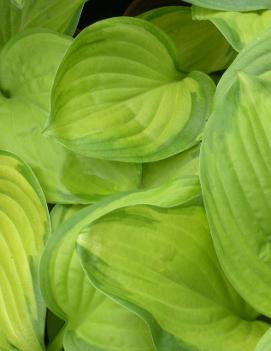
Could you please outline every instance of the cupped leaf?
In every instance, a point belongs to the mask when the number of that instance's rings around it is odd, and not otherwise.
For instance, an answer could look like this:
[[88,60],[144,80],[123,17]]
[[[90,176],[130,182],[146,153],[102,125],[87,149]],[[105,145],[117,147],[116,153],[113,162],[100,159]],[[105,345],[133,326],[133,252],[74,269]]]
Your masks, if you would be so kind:
[[180,69],[187,71],[196,70],[204,71],[208,73],[225,69],[232,61],[235,56],[235,51],[231,49],[230,45],[216,27],[210,21],[196,21],[192,20],[191,9],[187,7],[175,6],[169,6],[153,10],[140,15],[140,18],[147,20],[154,24],[164,31],[172,39],[176,46],[177,50],[177,58]]
[[21,157],[31,166],[38,178],[44,190],[48,202],[73,203],[95,201],[100,198],[118,191],[123,191],[136,188],[140,180],[141,170],[139,165],[118,163],[77,156],[53,140],[45,137],[42,132],[48,116],[51,89],[56,71],[67,49],[71,43],[70,39],[44,30],[34,31],[19,35],[7,44],[0,54],[0,115],[1,129],[0,148],[16,153]]
[[271,10],[249,12],[247,13],[235,12],[231,12],[217,11],[198,7],[194,6],[192,11],[194,19],[199,20],[210,20],[221,32],[236,51],[241,51],[245,46],[256,38],[260,35],[266,30],[271,27]]
[[[238,58],[224,77],[218,87],[217,96],[213,114],[210,119],[204,138],[200,163],[200,172],[205,204],[216,250],[224,270],[234,286],[245,299],[256,309],[267,316],[271,316],[270,296],[271,292],[271,257],[270,234],[271,223],[270,216],[271,201],[270,197],[271,189],[270,175],[271,169],[271,150],[270,139],[271,125],[268,113],[271,109],[270,96],[271,91],[270,68],[270,51],[271,31],[241,52]],[[252,57],[256,59],[247,66],[247,60]],[[267,47],[265,57],[262,57],[262,50]],[[266,62],[266,65],[256,66],[260,62]]]
[[42,298],[39,286],[40,281],[39,274],[39,268],[40,258],[50,231],[48,212],[44,196],[36,178],[29,167],[14,155],[0,151],[0,282],[0,350],[5,351],[15,350],[26,351],[44,351],[43,343],[45,319],[45,305]]
[[147,163],[142,165],[142,182],[141,184],[143,188],[148,188],[160,186],[164,183],[181,176],[192,176],[199,175],[199,161],[200,143],[190,149],[179,154],[161,161],[151,163]]
[[[68,322],[65,345],[78,349],[86,344],[95,345],[99,350],[97,343],[103,346],[107,351],[110,334],[112,346],[124,350],[136,348],[151,350],[146,334],[146,327],[142,321],[131,317],[122,306],[119,312],[115,304],[104,299],[90,284],[81,267],[75,248],[75,244],[79,234],[85,231],[93,221],[117,208],[124,207],[128,204],[138,204],[144,202],[148,204],[158,204],[166,207],[181,203],[186,199],[198,199],[200,195],[200,187],[198,178],[182,177],[160,187],[145,191],[140,191],[133,193],[119,194],[82,209],[61,225],[49,241],[42,259],[41,267],[42,283],[42,289],[48,305],[52,311]],[[164,341],[164,335],[158,325],[153,320],[152,329],[156,343]],[[52,215],[58,220],[64,220],[69,211],[74,211],[73,208],[67,211],[58,206]],[[118,331],[112,329],[112,323],[118,326]],[[98,331],[96,322],[100,321],[99,326],[102,332]],[[109,334],[104,333],[104,328],[108,329]],[[111,309],[112,317],[107,312]],[[60,265],[66,269],[59,270]],[[126,329],[122,327],[125,320]],[[139,340],[134,340],[135,335]],[[96,306],[95,311],[92,310]]]
[[158,342],[155,338],[157,350],[172,350],[181,351],[185,350],[216,351],[253,351],[256,344],[268,327],[265,323],[255,320],[257,315],[242,299],[229,284],[220,267],[214,251],[204,210],[199,202],[187,198],[188,201],[174,207],[160,207],[159,202],[152,206],[148,206],[142,195],[141,202],[132,205],[127,202],[126,207],[120,208],[98,218],[80,234],[78,241],[78,249],[83,265],[93,284],[119,302],[145,317],[148,322],[155,320],[170,340],[161,345],[161,334]]
[[86,0],[75,0],[71,1],[61,0],[9,0],[0,0],[0,6],[1,10],[0,17],[0,49],[16,34],[30,28],[38,27],[39,28],[47,28],[62,33],[73,34],[77,14],[81,9]]
[[214,87],[213,82],[205,75],[199,72],[193,72],[187,75],[176,70],[177,59],[174,46],[170,38],[155,26],[141,19],[122,17],[101,21],[89,27],[79,34],[71,46],[58,71],[52,93],[51,116],[47,133],[55,137],[68,148],[80,154],[104,159],[131,162],[148,162],[162,159],[180,152],[196,144],[200,137],[210,109]]
[[271,0],[256,0],[258,1],[250,0],[186,0],[186,2],[202,7],[216,10],[229,11],[242,11],[242,12],[258,10],[265,9],[271,9]]
[[[138,317],[113,301],[95,289],[90,283],[80,263],[79,258],[75,250],[75,243],[78,233],[70,235],[68,219],[84,207],[80,206],[73,206],[69,207],[61,206],[56,206],[51,213],[52,227],[54,233],[44,254],[41,266],[42,270],[42,285],[45,298],[48,302],[49,308],[66,321],[65,331],[61,330],[59,335],[63,337],[63,343],[65,351],[81,350],[88,351],[98,350],[101,351],[154,351],[153,343],[146,324]],[[59,231],[64,230],[64,225],[67,229],[63,236],[59,236]]]

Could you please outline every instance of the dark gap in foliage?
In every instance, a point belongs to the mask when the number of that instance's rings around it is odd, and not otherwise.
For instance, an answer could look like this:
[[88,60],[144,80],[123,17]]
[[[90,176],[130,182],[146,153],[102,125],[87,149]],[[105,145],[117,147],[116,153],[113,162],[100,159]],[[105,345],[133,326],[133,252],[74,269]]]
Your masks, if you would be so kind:
[[271,318],[268,317],[264,315],[260,315],[257,319],[258,320],[266,323],[271,324]]
[[130,4],[132,0],[116,0],[112,1],[104,0],[92,0],[87,2],[84,6],[78,27],[80,31],[81,30],[91,24],[99,20],[111,17],[120,16],[122,15]]

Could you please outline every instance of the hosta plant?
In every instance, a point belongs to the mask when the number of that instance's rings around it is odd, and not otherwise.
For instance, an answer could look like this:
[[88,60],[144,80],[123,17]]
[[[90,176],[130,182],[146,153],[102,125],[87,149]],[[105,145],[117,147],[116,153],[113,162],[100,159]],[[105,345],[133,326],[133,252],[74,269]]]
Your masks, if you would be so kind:
[[[83,23],[95,10],[95,1],[0,0],[0,302],[0,351],[271,351],[271,165],[270,117],[271,75],[271,0],[230,0],[134,0],[118,17],[106,18],[107,8],[99,20],[89,26]],[[117,0],[106,5],[114,6]]]

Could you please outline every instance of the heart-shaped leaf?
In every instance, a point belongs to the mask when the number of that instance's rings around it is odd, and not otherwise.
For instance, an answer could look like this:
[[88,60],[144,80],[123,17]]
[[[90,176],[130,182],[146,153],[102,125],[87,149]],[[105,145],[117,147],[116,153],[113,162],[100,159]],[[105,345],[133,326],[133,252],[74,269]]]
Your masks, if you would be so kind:
[[243,12],[249,11],[265,9],[271,9],[271,0],[259,0],[255,1],[251,0],[185,0],[188,2],[195,5],[206,8],[225,11],[245,11]]
[[56,206],[51,213],[52,223],[52,227],[54,234],[49,242],[44,254],[41,265],[42,271],[42,285],[45,298],[50,308],[63,319],[66,321],[65,329],[60,331],[60,334],[63,338],[63,343],[65,351],[81,350],[94,351],[92,350],[107,351],[154,351],[154,347],[146,324],[138,317],[123,307],[117,304],[94,288],[90,283],[80,263],[79,258],[75,250],[75,244],[78,234],[75,230],[71,235],[70,224],[74,221],[67,221],[83,207],[77,206],[66,207],[64,206]]
[[193,6],[192,11],[194,19],[199,20],[209,20],[218,28],[235,50],[240,51],[250,42],[254,40],[257,36],[261,35],[264,31],[271,27],[271,10],[249,12],[247,13],[235,12],[231,12],[217,11]]
[[52,95],[51,117],[47,133],[54,136],[68,148],[80,154],[104,159],[131,162],[145,162],[156,161],[178,153],[196,144],[200,137],[210,110],[214,87],[213,82],[205,75],[199,72],[193,72],[187,75],[177,70],[177,59],[174,45],[170,38],[155,26],[141,19],[123,17],[101,21],[87,28],[79,34],[68,51],[57,73]]
[[141,170],[139,165],[117,163],[87,158],[76,155],[51,139],[47,138],[42,134],[48,115],[51,88],[58,66],[71,42],[69,38],[43,30],[36,31],[35,30],[20,35],[5,46],[0,55],[0,115],[1,129],[0,148],[16,153],[21,157],[31,166],[38,178],[44,190],[48,202],[73,203],[78,203],[95,201],[101,197],[117,192],[136,188],[140,180]]
[[159,201],[153,206],[146,206],[148,195],[141,194],[141,201],[133,204],[127,201],[125,207],[114,210],[105,215],[100,212],[100,216],[83,230],[78,240],[78,249],[84,267],[94,285],[120,302],[146,318],[152,328],[153,318],[163,330],[167,338],[157,340],[154,334],[157,350],[242,351],[253,351],[256,344],[268,327],[265,323],[256,320],[257,314],[242,299],[229,284],[220,267],[213,247],[204,210],[198,201],[191,201],[191,197],[175,207],[160,206]]
[[0,350],[5,351],[15,350],[26,351],[44,351],[43,343],[45,319],[45,305],[42,298],[39,286],[39,265],[44,246],[50,231],[48,212],[44,196],[36,178],[29,167],[14,155],[1,151],[0,156],[0,282]]
[[153,10],[140,15],[140,18],[147,20],[154,24],[164,31],[172,39],[176,46],[177,50],[177,58],[180,69],[187,71],[196,70],[202,71],[208,73],[225,69],[232,61],[236,55],[235,51],[231,49],[229,44],[215,26],[210,21],[193,21],[191,14],[191,8],[178,6],[169,6]]
[[271,200],[269,195],[271,191],[271,183],[270,179],[271,151],[270,139],[271,125],[268,111],[271,110],[270,96],[271,92],[271,71],[270,58],[271,30],[246,47],[239,55],[219,84],[213,113],[206,129],[201,153],[200,168],[201,180],[206,208],[216,250],[224,270],[234,286],[245,299],[256,309],[266,315],[271,316],[270,296],[271,292],[271,256],[270,233],[271,223],[270,216]]

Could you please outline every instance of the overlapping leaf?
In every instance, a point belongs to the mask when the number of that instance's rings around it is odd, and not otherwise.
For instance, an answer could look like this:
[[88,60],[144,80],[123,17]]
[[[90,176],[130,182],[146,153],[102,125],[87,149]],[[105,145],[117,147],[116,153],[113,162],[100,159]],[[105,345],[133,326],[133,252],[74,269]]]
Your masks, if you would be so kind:
[[188,2],[195,5],[206,8],[225,11],[243,11],[243,12],[256,10],[267,9],[271,9],[271,0],[255,0],[257,1],[251,0],[185,0]]
[[67,49],[71,43],[70,39],[50,32],[39,30],[20,35],[5,46],[1,53],[0,60],[0,115],[1,129],[0,148],[14,152],[19,155],[32,167],[42,186],[48,202],[74,203],[94,201],[101,197],[115,192],[136,188],[140,179],[140,166],[123,164],[87,158],[75,155],[53,140],[45,137],[42,132],[48,116],[51,88],[56,71]]
[[45,312],[45,306],[39,288],[39,264],[41,255],[50,230],[47,208],[43,193],[33,173],[23,162],[13,155],[0,151],[0,282],[0,351],[16,350],[25,351],[43,351]]
[[129,5],[124,14],[124,15],[129,16],[136,16],[140,15],[140,14],[153,9],[165,6],[179,6],[184,5],[191,6],[186,3],[180,0],[133,0]]
[[254,40],[257,36],[261,35],[264,31],[271,27],[271,10],[248,12],[249,13],[233,12],[228,12],[218,11],[197,7],[193,7],[193,15],[194,19],[201,20],[209,20],[217,26],[217,27],[226,38],[235,50],[240,51],[250,42]]
[[269,329],[264,335],[257,345],[255,351],[268,351],[270,350],[271,340],[271,330],[269,327]]
[[200,143],[192,148],[177,155],[166,159],[161,161],[143,164],[142,171],[142,180],[141,184],[143,188],[149,188],[159,186],[169,181],[182,176],[194,176],[199,174],[199,161]]
[[[204,211],[199,202],[183,196],[179,206],[176,201],[173,207],[166,203],[161,208],[161,202],[149,202],[156,206],[148,206],[148,192],[136,203],[126,202],[126,206],[113,210],[106,214],[100,209],[99,218],[92,220],[92,224],[84,229],[78,240],[78,248],[84,267],[93,283],[100,289],[109,294],[118,301],[139,313],[152,325],[156,321],[163,331],[158,338],[154,331],[157,350],[169,350],[232,351],[253,351],[255,346],[267,328],[267,324],[255,320],[257,315],[231,287],[221,270],[213,248]],[[180,193],[185,190],[180,182],[178,188]]]
[[233,59],[235,55],[235,53],[230,47],[228,43],[215,26],[210,21],[193,21],[191,15],[191,9],[187,7],[175,6],[169,6],[156,9],[143,14],[140,17],[156,25],[171,37],[175,44],[177,49],[177,56],[180,69],[185,71],[198,70],[205,72],[212,72],[221,70],[226,68]]
[[215,246],[222,265],[226,273],[235,287],[245,299],[259,311],[266,315],[271,316],[270,296],[271,290],[271,256],[270,233],[271,224],[270,215],[271,203],[270,199],[271,185],[270,178],[271,150],[270,139],[271,125],[268,112],[271,108],[270,100],[271,86],[270,74],[271,70],[270,63],[271,53],[270,49],[271,37],[271,30],[243,50],[220,83],[217,91],[215,107],[205,134],[201,156],[201,180],[206,208]]
[[0,49],[16,34],[30,28],[47,28],[62,33],[73,34],[78,21],[79,20],[78,15],[80,13],[85,0],[75,0],[71,1],[59,0],[0,0],[0,6],[1,10],[0,15]]
[[[50,308],[63,319],[67,322],[64,330],[59,332],[63,337],[63,344],[66,351],[81,350],[94,351],[92,350],[107,351],[154,351],[154,347],[147,326],[141,319],[96,290],[90,283],[81,265],[75,249],[75,241],[79,233],[75,231],[71,234],[69,223],[74,223],[67,221],[73,214],[80,210],[79,206],[66,207],[62,206],[57,206],[52,212],[51,216],[52,220],[52,225],[54,233],[44,254],[42,265],[43,292]],[[62,236],[58,236],[60,231],[62,231]]]
[[210,109],[214,87],[210,79],[202,73],[194,72],[186,75],[176,69],[177,59],[174,45],[170,38],[156,27],[144,20],[124,17],[101,21],[85,29],[75,40],[64,59],[57,74],[53,90],[52,99],[51,118],[47,133],[54,136],[69,149],[88,156],[128,162],[147,162],[159,160],[178,153],[196,144],[200,137]]

